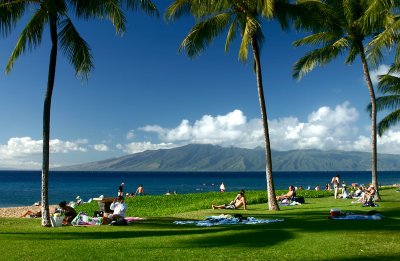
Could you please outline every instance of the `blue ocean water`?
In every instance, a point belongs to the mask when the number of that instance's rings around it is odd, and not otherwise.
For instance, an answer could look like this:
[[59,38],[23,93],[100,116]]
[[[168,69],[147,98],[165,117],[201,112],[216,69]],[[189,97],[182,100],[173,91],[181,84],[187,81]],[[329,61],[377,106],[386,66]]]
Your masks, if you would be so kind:
[[[192,193],[212,191],[219,191],[219,186],[223,181],[227,191],[237,191],[241,189],[250,190],[264,190],[266,186],[265,172],[81,172],[77,171],[73,172],[54,171],[49,174],[49,204],[56,204],[62,200],[71,201],[78,195],[84,200],[102,195],[106,197],[113,197],[117,195],[117,189],[121,182],[125,183],[124,193],[129,192],[135,192],[138,185],[143,184],[146,194],[155,195],[164,194],[168,191],[180,193]],[[40,200],[41,180],[41,171],[0,171],[0,207],[25,206]],[[371,182],[371,172],[274,172],[275,189],[285,189],[290,185],[308,187],[313,188],[318,185],[322,188],[331,181],[332,176],[340,174],[342,180],[349,184],[355,182],[362,184],[367,184]],[[400,184],[400,171],[378,172],[378,178],[380,185]]]

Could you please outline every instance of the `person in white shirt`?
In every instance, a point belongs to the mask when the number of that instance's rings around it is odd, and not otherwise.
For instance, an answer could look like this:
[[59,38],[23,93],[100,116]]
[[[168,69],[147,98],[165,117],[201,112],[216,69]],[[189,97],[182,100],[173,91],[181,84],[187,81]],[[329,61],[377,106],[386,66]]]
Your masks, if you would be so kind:
[[109,221],[109,222],[119,220],[117,219],[125,218],[125,212],[126,214],[127,207],[122,196],[118,196],[118,197],[114,199],[110,206],[110,210],[113,210],[113,214],[109,214],[105,216]]

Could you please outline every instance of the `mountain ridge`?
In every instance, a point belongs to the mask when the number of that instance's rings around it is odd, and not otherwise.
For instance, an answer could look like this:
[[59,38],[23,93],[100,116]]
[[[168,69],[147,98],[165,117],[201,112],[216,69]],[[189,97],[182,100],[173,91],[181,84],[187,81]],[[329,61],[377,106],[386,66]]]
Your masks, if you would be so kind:
[[[253,149],[248,149],[233,147],[222,147],[217,145],[203,144],[191,144],[171,149],[150,150],[115,158],[82,164],[57,168],[56,170],[79,171],[265,171],[265,151],[259,148]],[[273,171],[363,171],[370,170],[371,164],[371,154],[366,152],[349,152],[333,150],[329,151],[325,151],[313,149],[306,150],[272,151]],[[400,170],[400,156],[391,154],[378,154],[378,167],[380,171]]]

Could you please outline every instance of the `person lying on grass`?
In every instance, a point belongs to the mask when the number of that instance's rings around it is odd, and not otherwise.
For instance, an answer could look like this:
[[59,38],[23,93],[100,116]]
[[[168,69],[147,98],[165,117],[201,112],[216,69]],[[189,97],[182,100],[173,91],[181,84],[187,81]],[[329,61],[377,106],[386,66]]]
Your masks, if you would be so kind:
[[29,215],[29,217],[34,218],[38,218],[42,216],[42,215],[41,211],[34,212],[34,211],[29,210],[27,211],[22,215],[19,217],[23,218]]
[[235,199],[228,204],[220,205],[212,205],[212,209],[237,209],[242,206],[244,210],[247,210],[246,199],[245,195],[245,191],[242,189],[239,194],[238,193]]

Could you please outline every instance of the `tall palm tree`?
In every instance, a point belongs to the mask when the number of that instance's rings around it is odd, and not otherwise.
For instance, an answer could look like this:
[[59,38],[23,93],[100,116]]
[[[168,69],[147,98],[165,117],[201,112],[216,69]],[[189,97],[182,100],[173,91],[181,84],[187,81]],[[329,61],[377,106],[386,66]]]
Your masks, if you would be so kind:
[[[345,63],[352,64],[358,55],[360,56],[364,75],[371,102],[371,133],[372,155],[372,183],[378,192],[377,159],[376,109],[375,97],[375,93],[370,74],[371,61],[374,67],[377,63],[378,59],[367,61],[367,57],[368,53],[364,46],[365,42],[383,29],[384,22],[386,11],[371,6],[376,2],[367,0],[305,0],[299,1],[299,5],[310,12],[308,16],[303,16],[300,20],[296,21],[296,26],[300,29],[313,32],[312,34],[304,38],[294,42],[294,46],[309,45],[314,45],[319,47],[308,53],[294,64],[293,77],[299,79],[318,65],[323,66],[341,54],[347,51],[348,53]],[[380,199],[379,193],[376,193],[376,200]],[[381,19],[372,19],[373,16]]]
[[240,61],[247,61],[250,45],[253,52],[254,66],[263,126],[266,155],[266,173],[268,200],[269,210],[280,210],[277,202],[274,188],[270,142],[266,107],[265,102],[260,57],[260,49],[263,43],[264,37],[261,27],[261,23],[260,18],[263,16],[269,19],[274,18],[278,20],[283,28],[288,26],[286,14],[291,10],[290,6],[287,1],[273,0],[260,0],[256,1],[240,0],[206,0],[202,1],[192,0],[177,0],[168,7],[165,16],[167,20],[173,20],[180,17],[185,14],[190,13],[196,18],[197,22],[183,41],[179,49],[180,51],[184,50],[189,57],[195,57],[201,53],[212,41],[216,37],[226,31],[227,33],[225,47],[226,52],[231,44],[239,32],[241,39],[241,43],[238,56]]
[[36,1],[26,0],[0,0],[0,33],[6,36],[10,33],[20,19],[27,13],[33,14],[23,30],[13,51],[6,67],[6,73],[10,72],[16,59],[25,52],[27,47],[31,49],[40,45],[43,35],[43,31],[48,25],[50,35],[51,47],[48,74],[47,86],[45,96],[43,112],[43,150],[41,195],[42,211],[42,226],[50,226],[50,219],[48,201],[48,184],[50,153],[50,119],[52,95],[54,86],[58,48],[60,48],[73,66],[77,75],[86,79],[88,74],[93,67],[93,61],[90,49],[84,39],[80,36],[73,23],[72,18],[82,19],[87,20],[93,18],[108,18],[113,24],[118,34],[125,31],[126,18],[122,10],[122,3],[125,3],[126,7],[135,10],[138,6],[149,13],[153,13],[157,10],[150,0],[128,0],[124,1],[116,0],[94,0],[90,1],[82,0],[40,0]]
[[[377,128],[379,136],[381,136],[391,127],[399,123],[400,121],[400,77],[395,75],[389,74],[391,73],[400,72],[393,67],[392,68],[391,72],[385,75],[379,76],[378,92],[382,93],[383,96],[376,98],[376,107],[377,111],[385,111],[390,110],[390,112],[378,123]],[[371,111],[372,104],[370,103],[367,108],[368,111]]]

